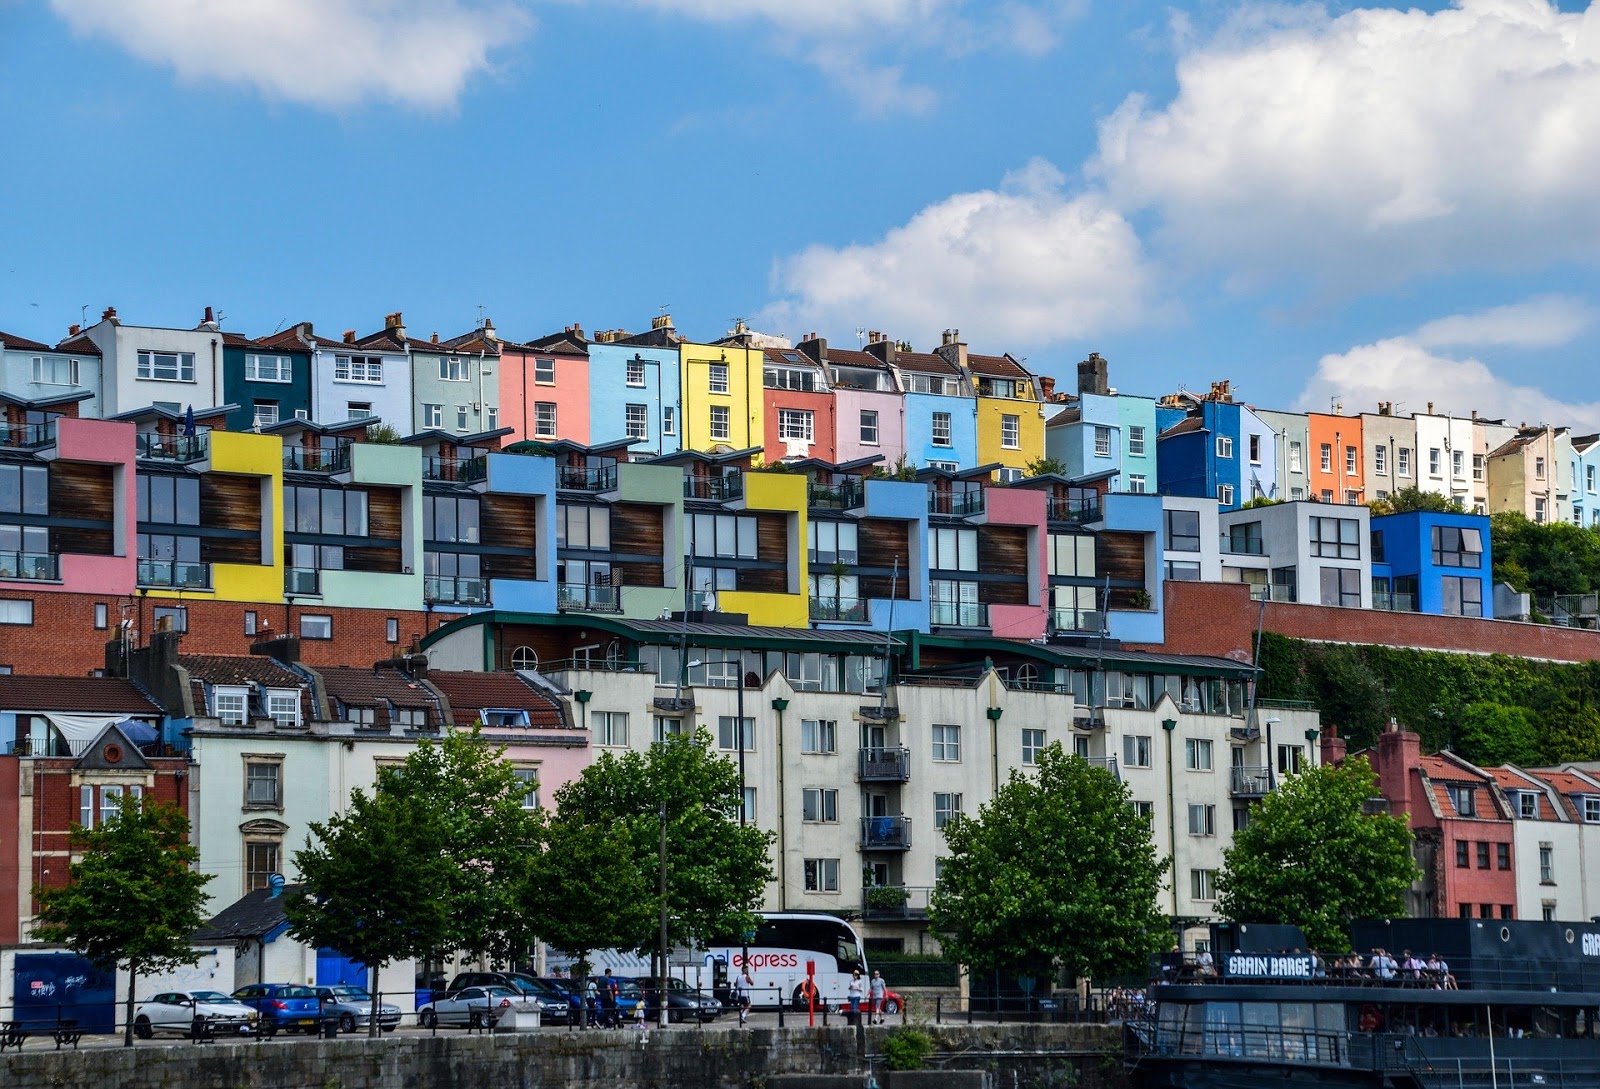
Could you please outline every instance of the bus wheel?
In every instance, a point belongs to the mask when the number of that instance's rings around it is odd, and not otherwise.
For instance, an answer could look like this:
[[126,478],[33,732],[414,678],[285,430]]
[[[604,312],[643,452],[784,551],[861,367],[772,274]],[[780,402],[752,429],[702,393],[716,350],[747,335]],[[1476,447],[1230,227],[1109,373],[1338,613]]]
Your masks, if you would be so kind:
[[809,1006],[803,986],[797,986],[793,994],[793,1009],[798,1012],[808,1012]]

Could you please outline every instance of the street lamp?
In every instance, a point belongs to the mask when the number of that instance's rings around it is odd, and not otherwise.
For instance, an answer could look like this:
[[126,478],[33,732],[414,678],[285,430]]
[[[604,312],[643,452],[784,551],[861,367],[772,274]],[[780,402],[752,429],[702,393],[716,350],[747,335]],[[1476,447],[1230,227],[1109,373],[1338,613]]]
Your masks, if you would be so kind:
[[659,987],[658,1008],[658,1026],[663,1029],[669,1028],[668,995],[668,959],[669,953],[668,932],[667,881],[667,804],[664,797],[659,808],[660,826],[659,881],[660,917],[658,983]]

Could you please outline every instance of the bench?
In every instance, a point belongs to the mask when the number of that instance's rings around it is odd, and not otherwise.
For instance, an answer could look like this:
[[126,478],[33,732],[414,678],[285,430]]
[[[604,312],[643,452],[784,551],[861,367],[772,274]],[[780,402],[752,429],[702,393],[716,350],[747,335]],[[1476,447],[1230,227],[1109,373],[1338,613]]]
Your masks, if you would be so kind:
[[29,1038],[30,1034],[27,1030],[23,1029],[19,1023],[14,1021],[0,1022],[0,1052],[12,1047],[20,1051],[25,1041]]
[[77,1049],[83,1035],[83,1031],[77,1019],[62,1019],[57,1022],[52,1034],[56,1044],[56,1049],[60,1050],[63,1045],[69,1044]]

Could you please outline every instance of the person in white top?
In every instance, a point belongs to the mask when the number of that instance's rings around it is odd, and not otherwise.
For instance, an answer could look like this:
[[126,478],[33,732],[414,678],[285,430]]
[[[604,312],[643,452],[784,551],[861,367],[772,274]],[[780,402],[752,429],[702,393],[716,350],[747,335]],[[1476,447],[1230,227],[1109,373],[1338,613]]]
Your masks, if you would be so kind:
[[865,989],[860,969],[852,971],[852,977],[847,989],[847,994],[852,1024],[859,1013],[865,993]]
[[884,1011],[887,989],[886,984],[878,970],[873,970],[869,985],[870,1005],[870,1017],[873,1022],[881,1024],[886,1023],[885,1010]]
[[748,968],[743,968],[736,979],[735,984],[735,990],[739,1011],[739,1023],[741,1027],[746,1025],[748,1016],[751,1006],[751,995],[753,984]]

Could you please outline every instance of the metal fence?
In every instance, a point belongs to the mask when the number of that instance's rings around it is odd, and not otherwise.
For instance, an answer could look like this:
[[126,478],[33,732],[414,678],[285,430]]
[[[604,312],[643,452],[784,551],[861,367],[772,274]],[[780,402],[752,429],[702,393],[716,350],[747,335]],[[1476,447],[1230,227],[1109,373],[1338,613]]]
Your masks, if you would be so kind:
[[934,996],[934,1015],[935,1023],[1080,1023],[1103,1024],[1119,1019],[1113,1015],[1113,1004],[1105,994],[1092,993],[1086,998],[1074,993],[1044,995]]

